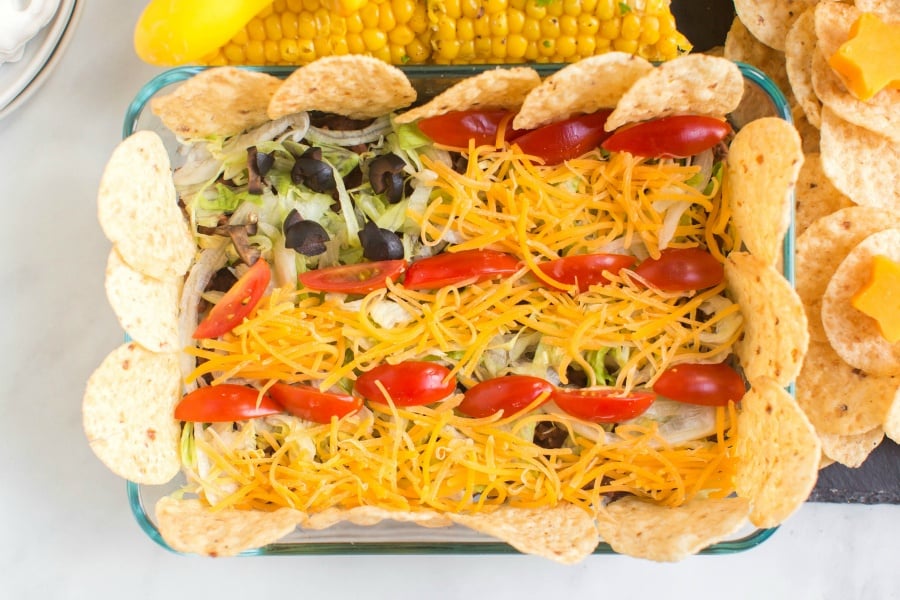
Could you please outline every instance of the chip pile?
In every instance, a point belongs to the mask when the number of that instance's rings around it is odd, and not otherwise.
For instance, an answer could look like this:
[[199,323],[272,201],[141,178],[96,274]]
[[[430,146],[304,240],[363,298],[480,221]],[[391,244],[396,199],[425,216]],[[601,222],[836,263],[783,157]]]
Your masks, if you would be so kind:
[[[659,561],[676,561],[731,536],[749,522],[758,527],[776,526],[800,507],[815,484],[822,445],[806,415],[785,388],[800,372],[810,340],[802,302],[777,268],[790,213],[790,196],[804,162],[800,139],[788,122],[764,117],[740,129],[731,145],[723,190],[747,251],[732,251],[725,264],[726,286],[745,316],[744,335],[734,349],[750,387],[738,411],[734,496],[716,499],[700,494],[678,507],[667,507],[633,496],[615,498],[591,512],[568,502],[533,509],[503,505],[490,512],[395,511],[372,505],[328,509],[312,514],[286,507],[270,512],[229,508],[213,512],[203,500],[172,495],[156,503],[159,532],[173,549],[213,556],[234,554],[278,541],[298,528],[317,531],[343,522],[366,527],[387,519],[430,527],[461,525],[502,540],[518,550],[573,564],[590,554],[602,539],[618,552]],[[455,85],[422,106],[403,112],[417,95],[401,72],[377,59],[359,56],[327,58],[297,70],[283,84],[268,76],[229,67],[202,72],[153,105],[154,112],[176,135],[188,137],[240,132],[275,117],[309,109],[348,114],[400,112],[399,121],[456,110],[502,106],[518,110],[517,120],[528,126],[561,120],[573,114],[611,107],[610,127],[671,114],[724,115],[739,106],[744,84],[736,65],[723,59],[699,55],[683,57],[655,68],[644,60],[619,52],[571,64],[542,82],[531,69],[492,70]],[[133,340],[111,353],[89,380],[83,403],[84,428],[93,451],[117,474],[142,484],[168,483],[180,469],[178,423],[171,414],[181,395],[179,338],[171,299],[192,282],[183,280],[196,250],[172,188],[171,166],[158,135],[139,131],[118,146],[106,168],[98,197],[99,219],[113,245],[106,284],[111,305]]]
[[[888,264],[900,262],[900,90],[888,86],[864,101],[853,94],[828,60],[857,33],[856,23],[864,13],[890,25],[900,24],[900,7],[895,0],[858,0],[854,4],[828,1],[764,2],[736,0],[737,17],[728,35],[723,55],[758,67],[779,85],[791,104],[806,156],[796,188],[796,283],[809,323],[809,349],[796,383],[797,399],[821,438],[823,450],[822,467],[835,462],[858,468],[886,436],[900,442],[900,344],[885,337],[876,318],[856,308],[853,297],[870,283],[876,256]],[[895,283],[878,291],[877,301],[883,305],[875,316],[889,322],[889,314],[900,312],[900,293]],[[866,48],[871,61],[878,50]],[[862,69],[880,66],[861,64]]]

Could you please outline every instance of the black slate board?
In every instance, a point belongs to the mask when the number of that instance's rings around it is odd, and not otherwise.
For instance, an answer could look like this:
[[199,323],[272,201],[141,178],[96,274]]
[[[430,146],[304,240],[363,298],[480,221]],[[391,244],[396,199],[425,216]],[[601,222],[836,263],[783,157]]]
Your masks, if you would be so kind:
[[[861,468],[850,469],[838,464],[831,465],[820,472],[818,483],[809,500],[815,502],[875,504],[900,504],[900,447],[887,438],[869,457]],[[671,6],[680,30],[685,34],[694,46],[694,52],[701,52],[723,44],[735,14],[732,0],[673,0]]]

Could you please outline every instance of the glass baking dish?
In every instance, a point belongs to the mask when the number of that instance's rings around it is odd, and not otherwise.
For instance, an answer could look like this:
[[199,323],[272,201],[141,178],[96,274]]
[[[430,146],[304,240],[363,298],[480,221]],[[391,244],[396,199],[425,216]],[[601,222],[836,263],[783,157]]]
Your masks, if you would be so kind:
[[[409,523],[383,521],[375,526],[360,526],[344,523],[319,531],[297,530],[273,544],[243,552],[240,556],[323,554],[514,554],[518,552],[507,544],[457,525],[441,528],[426,528]],[[137,131],[149,129],[159,134],[170,153],[174,166],[178,166],[176,152],[177,142],[174,136],[148,108],[150,99],[169,93],[182,82],[201,71],[205,67],[183,67],[167,71],[150,80],[138,93],[127,109],[123,129],[123,138]],[[781,91],[765,74],[751,66],[737,63],[744,77],[745,89],[741,104],[728,118],[736,129],[758,117],[772,116],[791,121],[790,109]],[[127,482],[127,496],[132,511],[138,523],[148,536],[162,547],[174,552],[163,539],[156,524],[153,509],[158,499],[179,489],[185,481],[180,477],[162,486],[151,486]],[[459,80],[494,67],[494,65],[438,66],[417,66],[401,67],[418,91],[418,101],[425,101]],[[765,542],[776,529],[757,529],[749,524],[730,538],[701,550],[701,554],[728,554],[746,550]],[[783,243],[783,273],[790,282],[794,282],[794,229],[792,224]],[[292,67],[247,68],[285,78],[293,71]],[[565,65],[532,65],[543,78]],[[608,544],[601,542],[593,554],[615,554]]]

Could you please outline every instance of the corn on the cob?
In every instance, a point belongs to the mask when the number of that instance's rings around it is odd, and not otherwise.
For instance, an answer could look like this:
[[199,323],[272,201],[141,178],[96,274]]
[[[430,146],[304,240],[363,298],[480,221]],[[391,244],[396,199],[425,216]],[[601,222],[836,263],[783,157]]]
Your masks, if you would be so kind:
[[570,62],[612,50],[628,52],[652,60],[668,60],[691,48],[687,39],[678,31],[667,0],[275,0],[273,4],[259,13],[227,44],[203,61],[210,65],[242,64],[251,65],[301,65],[326,55],[367,54],[394,64],[467,64],[537,62]]

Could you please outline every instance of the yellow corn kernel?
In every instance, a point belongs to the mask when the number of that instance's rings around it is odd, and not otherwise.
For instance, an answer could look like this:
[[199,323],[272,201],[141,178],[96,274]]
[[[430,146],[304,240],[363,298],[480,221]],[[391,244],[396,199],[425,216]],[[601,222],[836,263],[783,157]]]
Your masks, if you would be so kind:
[[382,61],[390,63],[391,59],[391,55],[389,47],[386,45],[379,49],[371,52],[372,56]]
[[617,51],[628,53],[635,53],[638,47],[638,43],[637,40],[630,40],[622,38],[618,38],[613,41],[613,48]]
[[614,18],[617,14],[617,4],[616,0],[598,0],[594,14],[602,21],[608,20]]
[[604,53],[610,51],[611,47],[611,41],[605,37],[599,36],[595,36],[595,54],[599,54]]
[[408,61],[408,57],[405,50],[405,46],[399,45],[389,44],[390,56],[390,62],[393,64],[404,64]]
[[461,12],[463,17],[471,18],[476,18],[482,10],[482,0],[460,0]]
[[563,13],[563,7],[562,2],[556,1],[552,1],[547,6],[547,14],[551,16],[560,17]]
[[506,46],[507,56],[514,59],[520,59],[524,58],[528,47],[528,41],[521,33],[513,33],[509,35]]
[[594,54],[596,46],[596,41],[594,36],[589,34],[582,34],[576,37],[576,53],[578,56],[585,57],[591,56]]
[[226,60],[231,64],[241,64],[246,62],[246,58],[244,53],[243,46],[232,43],[228,43],[223,49],[223,54]]
[[405,46],[410,43],[415,39],[415,34],[406,24],[400,24],[388,33],[388,38],[391,44],[399,46]]
[[331,33],[332,13],[324,9],[320,9],[315,12],[315,20],[317,27],[317,38],[327,36]]
[[316,37],[318,30],[314,14],[309,12],[304,11],[298,15],[298,34],[300,39],[312,39]]
[[367,29],[377,28],[379,23],[379,5],[374,2],[369,2],[360,9],[359,13],[364,26]]
[[641,18],[641,32],[638,40],[643,44],[648,45],[652,45],[659,41],[660,37],[659,24],[659,20],[656,16],[650,15],[646,15]]
[[292,12],[297,13],[303,10],[303,4],[302,0],[286,0],[287,9]]
[[487,14],[492,15],[502,12],[506,10],[508,5],[508,0],[485,0],[484,5],[484,9]]
[[564,59],[568,59],[572,57],[576,54],[576,41],[573,36],[563,35],[556,40],[556,54]]
[[667,13],[658,16],[659,22],[659,29],[661,36],[666,36],[672,34],[677,30],[674,15]]
[[549,16],[541,20],[541,35],[546,38],[556,39],[561,34],[558,17],[553,16]]
[[600,28],[600,36],[601,36],[609,40],[614,40],[619,37],[620,29],[620,21],[618,18],[614,18],[603,21]]
[[260,11],[257,15],[257,17],[263,20],[267,17],[273,14],[273,6],[270,4]]
[[507,57],[507,40],[505,36],[503,37],[494,37],[491,41],[491,58],[501,61]]
[[600,25],[599,19],[594,15],[587,13],[577,16],[577,30],[576,35],[579,34],[595,35],[599,31]]
[[657,42],[656,46],[660,59],[664,60],[668,60],[678,55],[678,49],[677,42],[671,37],[666,37],[661,39]]
[[313,41],[314,47],[318,56],[325,56],[332,55],[333,51],[331,43],[329,38],[324,36],[317,36]]
[[486,36],[480,36],[475,38],[474,43],[475,50],[476,56],[490,56],[491,51],[492,47],[492,42],[490,37]]
[[397,22],[390,4],[385,2],[380,9],[379,18],[379,28],[386,32],[393,30],[397,26]]
[[361,33],[350,32],[346,36],[347,45],[350,53],[355,54],[364,54],[367,50]]
[[414,9],[413,14],[409,22],[409,25],[412,30],[418,34],[425,32],[429,27],[430,25],[425,4],[421,2],[417,2]]
[[246,46],[245,53],[248,64],[255,65],[261,65],[265,63],[265,49],[262,41],[256,40],[250,40]]
[[562,35],[575,36],[578,32],[578,20],[574,16],[563,14],[559,19],[560,30]]
[[344,21],[347,32],[357,33],[361,33],[365,28],[363,23],[359,12],[358,11],[344,18]]
[[595,10],[597,6],[597,0],[580,0],[579,3],[581,7],[581,14],[594,14]]
[[263,42],[264,46],[265,60],[266,63],[276,63],[280,61],[280,49],[277,41],[269,39]]
[[457,39],[457,21],[443,14],[438,20],[435,36],[435,39],[443,41],[449,41]]
[[460,48],[460,43],[456,40],[435,40],[434,43],[435,54],[436,58],[442,59],[448,61],[455,59],[458,56]]
[[315,48],[312,39],[300,39],[298,42],[298,51],[300,55],[300,62],[304,63],[313,61],[317,58]]
[[494,37],[506,37],[509,33],[509,29],[507,15],[505,12],[501,12],[492,16],[490,20],[490,34]]
[[204,63],[210,66],[225,66],[229,64],[228,60],[226,59],[224,55],[221,51],[218,51],[206,57],[203,60]]
[[273,13],[265,18],[264,23],[266,41],[279,41],[282,37],[281,19],[278,15]]
[[266,39],[266,35],[265,26],[262,20],[255,16],[246,26],[248,36],[250,40],[259,41]]
[[532,18],[539,20],[543,19],[547,14],[546,5],[538,3],[538,0],[527,0],[525,11],[526,15]]
[[298,34],[298,17],[296,12],[287,11],[282,13],[280,17],[282,38],[285,39],[292,40],[296,38]]
[[298,44],[296,39],[282,39],[279,43],[279,49],[282,61],[288,64],[295,64],[299,61],[300,55]]
[[474,47],[474,40],[460,41],[459,51],[454,61],[470,61],[477,58]]
[[462,41],[472,41],[475,37],[474,22],[471,18],[463,17],[457,21],[457,37]]
[[532,17],[527,17],[523,25],[522,34],[528,41],[537,41],[541,35],[541,28],[540,21]]
[[361,34],[365,46],[368,51],[373,53],[386,47],[387,43],[387,36],[384,32],[377,29],[365,29]]
[[506,14],[508,25],[508,29],[510,33],[521,33],[523,28],[526,17],[524,12],[522,10],[515,8],[510,8]]
[[394,17],[397,23],[404,24],[409,23],[415,11],[416,4],[416,0],[391,0],[391,6]]
[[332,54],[337,55],[346,55],[350,53],[346,35],[331,35],[330,40]]
[[417,38],[405,46],[406,53],[409,58],[409,62],[418,64],[426,62],[430,58],[431,52],[430,45],[424,43]]
[[302,0],[303,6],[303,10],[310,12],[314,12],[320,8],[319,0]]
[[535,61],[539,57],[539,53],[538,48],[539,44],[535,42],[530,42],[526,48],[526,52],[524,56],[525,60],[530,61]]
[[483,15],[474,20],[474,28],[476,37],[486,37],[490,36],[490,28],[491,18],[488,14],[483,14]]
[[459,19],[462,15],[461,0],[441,0],[441,7],[444,14],[453,19]]
[[527,0],[509,0],[508,4],[509,8],[521,11],[523,10]]
[[239,46],[243,46],[247,44],[249,40],[249,37],[246,28],[237,33],[231,41],[235,44]]
[[626,40],[636,40],[640,37],[641,29],[641,22],[639,17],[634,12],[630,12],[622,17],[621,25],[620,36]]

